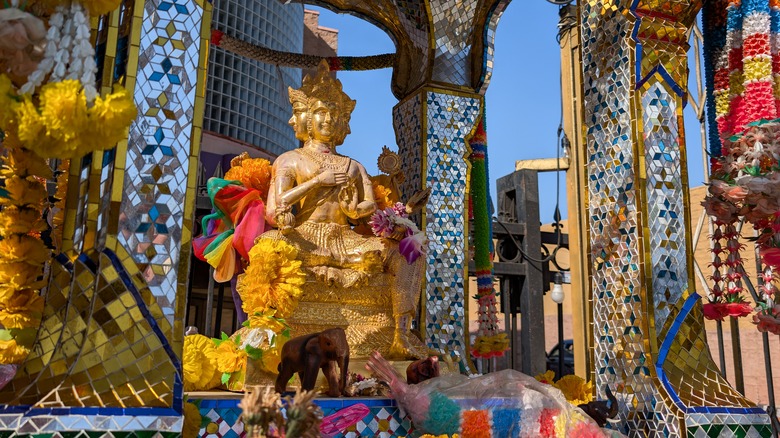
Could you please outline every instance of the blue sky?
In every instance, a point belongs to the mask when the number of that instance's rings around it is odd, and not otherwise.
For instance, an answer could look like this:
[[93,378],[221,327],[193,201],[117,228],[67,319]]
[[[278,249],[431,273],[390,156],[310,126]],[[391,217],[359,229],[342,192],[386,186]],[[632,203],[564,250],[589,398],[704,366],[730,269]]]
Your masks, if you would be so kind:
[[[556,132],[560,117],[560,52],[556,39],[559,8],[543,0],[516,0],[510,4],[499,22],[496,39],[493,76],[486,95],[490,186],[495,200],[495,179],[513,172],[515,160],[539,158],[552,158],[556,156]],[[364,164],[370,173],[377,173],[376,158],[384,144],[396,150],[392,121],[392,108],[398,102],[390,90],[391,69],[361,72],[338,72],[345,90],[358,103],[351,122],[352,133],[341,148],[341,153],[352,156]],[[392,41],[383,31],[369,23],[352,16],[308,6],[321,12],[319,25],[339,29],[339,55],[357,56],[395,52]],[[702,184],[703,176],[698,123],[689,105],[685,113],[690,185],[694,187]],[[542,223],[552,222],[555,207],[556,183],[554,174],[540,174],[540,214]],[[560,174],[560,206],[563,216],[567,218],[565,174]]]

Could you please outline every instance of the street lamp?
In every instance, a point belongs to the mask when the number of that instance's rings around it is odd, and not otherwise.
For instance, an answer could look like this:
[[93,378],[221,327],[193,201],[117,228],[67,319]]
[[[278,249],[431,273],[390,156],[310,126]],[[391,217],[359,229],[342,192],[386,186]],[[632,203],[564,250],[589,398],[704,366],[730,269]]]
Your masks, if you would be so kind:
[[563,330],[563,310],[562,306],[565,296],[562,284],[563,280],[562,274],[560,272],[556,272],[553,277],[554,284],[551,290],[551,300],[557,304],[558,332],[558,374],[557,378],[560,379],[563,374],[564,359]]

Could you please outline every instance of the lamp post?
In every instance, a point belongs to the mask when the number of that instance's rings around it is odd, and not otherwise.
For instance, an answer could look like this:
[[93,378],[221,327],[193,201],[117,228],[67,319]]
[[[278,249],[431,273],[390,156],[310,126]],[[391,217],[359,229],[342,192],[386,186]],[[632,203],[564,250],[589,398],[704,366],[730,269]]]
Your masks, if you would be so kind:
[[563,310],[562,306],[565,296],[562,285],[563,279],[562,275],[558,272],[556,272],[553,278],[554,284],[551,291],[551,300],[557,304],[558,334],[558,373],[557,378],[560,379],[563,374],[564,359],[563,332]]

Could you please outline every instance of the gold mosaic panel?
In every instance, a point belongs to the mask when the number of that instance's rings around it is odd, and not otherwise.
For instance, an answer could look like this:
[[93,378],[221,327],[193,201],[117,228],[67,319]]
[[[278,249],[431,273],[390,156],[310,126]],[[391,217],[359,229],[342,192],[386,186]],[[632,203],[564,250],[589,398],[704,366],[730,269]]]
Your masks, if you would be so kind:
[[171,406],[173,402],[173,387],[178,372],[172,359],[165,351],[166,340],[156,334],[141,309],[147,310],[150,315],[162,315],[148,288],[141,290],[139,296],[134,296],[124,283],[111,261],[104,253],[98,257],[102,268],[97,283],[97,291],[92,298],[92,311],[84,322],[88,330],[77,362],[70,367],[68,374],[55,391],[40,400],[39,404],[45,406],[97,406],[134,407]]
[[[0,403],[23,405],[34,405],[59,385],[77,361],[87,337],[87,321],[92,310],[95,276],[86,265],[79,260],[75,260],[72,276],[64,275],[61,270],[52,281],[63,280],[64,284],[71,283],[67,286],[67,304],[62,314],[47,304],[46,312],[56,312],[52,314],[44,313],[43,326],[62,326],[59,336],[52,352],[42,350],[52,345],[51,338],[47,339],[45,346],[35,345],[32,357],[27,360],[33,366],[29,371],[24,363],[23,369],[12,382],[0,391]],[[46,365],[38,370],[42,361],[38,358],[47,356],[51,357]]]
[[61,264],[55,261],[50,265],[51,275],[46,296],[46,302],[41,326],[38,331],[36,344],[13,380],[6,385],[0,392],[0,403],[9,403],[30,404],[37,401],[37,395],[45,392],[46,388],[42,388],[37,385],[38,379],[43,376],[48,376],[62,369],[62,355],[58,348],[62,339],[70,336],[70,331],[65,322],[71,307],[68,303],[72,273],[64,268]]
[[682,325],[668,351],[667,359],[663,365],[663,369],[671,385],[675,388],[680,400],[687,406],[704,407],[751,407],[755,405],[734,390],[720,373],[712,358],[706,339],[703,316],[700,304],[696,304]]

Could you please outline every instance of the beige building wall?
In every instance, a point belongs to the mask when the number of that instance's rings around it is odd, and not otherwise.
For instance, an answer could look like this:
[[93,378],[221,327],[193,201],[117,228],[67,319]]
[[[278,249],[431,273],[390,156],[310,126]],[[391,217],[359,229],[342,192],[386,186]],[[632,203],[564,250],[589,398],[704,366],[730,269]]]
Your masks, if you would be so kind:
[[[304,10],[303,50],[303,54],[327,57],[333,57],[337,56],[338,46],[338,30],[318,25],[320,12],[309,10]],[[303,69],[302,73],[302,77],[316,74],[316,69]],[[336,73],[331,73],[335,77]]]

